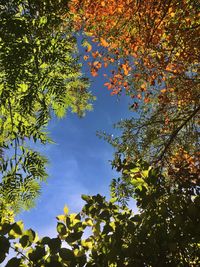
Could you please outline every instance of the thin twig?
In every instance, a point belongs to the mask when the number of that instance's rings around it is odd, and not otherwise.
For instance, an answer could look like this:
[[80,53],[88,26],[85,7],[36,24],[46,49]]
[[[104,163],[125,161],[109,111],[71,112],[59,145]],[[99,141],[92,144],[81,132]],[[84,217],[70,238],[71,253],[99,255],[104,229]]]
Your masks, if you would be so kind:
[[183,121],[183,122],[171,135],[168,141],[165,145],[165,147],[163,151],[159,157],[158,160],[158,162],[162,160],[169,148],[173,142],[175,138],[185,125],[200,111],[200,106],[198,106],[187,119]]
[[18,250],[16,250],[16,248],[12,246],[9,247],[11,248],[19,254],[23,256],[23,258],[24,258],[29,262],[32,267],[33,265],[33,264],[29,258],[24,254],[20,251]]

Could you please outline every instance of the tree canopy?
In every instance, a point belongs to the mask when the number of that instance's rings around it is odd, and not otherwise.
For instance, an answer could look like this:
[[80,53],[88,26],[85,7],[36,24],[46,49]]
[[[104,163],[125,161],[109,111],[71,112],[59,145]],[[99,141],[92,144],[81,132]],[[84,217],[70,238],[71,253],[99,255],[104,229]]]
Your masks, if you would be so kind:
[[1,114],[0,123],[1,128],[0,137],[0,144],[3,154],[1,157],[1,172],[0,195],[1,203],[8,202],[12,203],[13,207],[30,207],[38,194],[40,189],[40,182],[46,180],[47,175],[45,169],[47,160],[37,151],[31,150],[31,142],[39,142],[44,144],[50,141],[47,132],[46,127],[50,119],[54,114],[59,117],[63,117],[67,110],[75,112],[80,116],[84,115],[85,111],[91,109],[91,102],[94,98],[88,90],[88,79],[81,74],[80,70],[81,66],[78,60],[77,47],[76,40],[70,16],[63,16],[68,10],[67,1],[22,1],[4,1],[1,5],[1,48],[0,52],[1,66],[0,110]]
[[[125,0],[92,1],[80,0],[63,1],[39,0],[15,0],[1,3],[0,76],[1,81],[0,94],[0,158],[1,162],[0,199],[0,263],[4,263],[6,267],[18,266],[43,267],[95,266],[99,267],[146,266],[197,266],[200,260],[200,232],[199,170],[200,166],[199,137],[200,92],[199,83],[199,2],[190,0],[138,1]],[[40,184],[47,176],[45,167],[48,160],[30,147],[34,141],[45,144],[51,141],[47,133],[47,125],[52,116],[63,117],[68,109],[81,116],[91,108],[91,102],[94,98],[88,90],[88,79],[81,74],[81,65],[78,58],[77,43],[75,35],[78,30],[86,34],[82,44],[86,49],[83,59],[88,62],[91,73],[95,78],[101,68],[112,68],[111,75],[104,74],[109,80],[105,84],[113,94],[122,94],[124,89],[130,97],[131,104],[129,108],[135,112],[132,118],[121,121],[114,126],[122,130],[118,137],[100,133],[115,149],[115,155],[111,165],[118,171],[120,177],[112,180],[110,189],[111,197],[109,201],[99,194],[95,196],[81,195],[86,203],[78,214],[70,214],[66,205],[63,214],[57,216],[57,236],[39,238],[36,232],[31,229],[25,230],[22,221],[15,222],[14,216],[19,208],[30,208],[40,189]],[[138,213],[134,213],[128,206],[128,201],[133,198],[136,202]],[[14,253],[6,264],[7,257],[11,251]]]
[[[0,226],[1,237],[0,241],[3,246],[0,250],[0,259],[3,260],[11,249],[15,250],[16,256],[12,257],[5,267],[30,266],[60,267],[69,266],[120,266],[197,266],[199,259],[199,196],[197,196],[195,191],[189,188],[177,187],[172,188],[166,181],[167,177],[163,176],[159,169],[154,169],[146,163],[138,163],[136,167],[131,168],[127,168],[126,173],[133,188],[134,196],[137,201],[137,205],[140,210],[140,214],[135,214],[125,206],[120,206],[116,204],[117,197],[114,195],[110,201],[106,201],[101,195],[89,196],[83,195],[82,198],[86,203],[80,213],[76,214],[70,214],[68,209],[65,205],[63,214],[57,216],[57,236],[52,238],[48,237],[39,238],[37,234],[31,229],[25,230],[22,222],[15,222],[11,224],[5,223]],[[141,178],[136,177],[140,169],[143,174]],[[88,229],[90,229],[89,234],[86,234]]]
[[102,135],[116,148],[116,158],[120,157],[129,161],[133,161],[142,158],[154,164],[159,163],[167,169],[172,178],[187,180],[196,183],[199,178],[199,116],[200,112],[199,59],[199,9],[197,1],[179,1],[175,0],[157,1],[95,1],[84,1],[74,0],[70,6],[71,11],[74,15],[74,23],[77,28],[84,30],[86,39],[82,42],[87,46],[85,58],[88,62],[92,75],[96,76],[100,68],[109,66],[112,70],[110,75],[105,74],[109,80],[105,84],[113,94],[122,94],[123,88],[131,98],[131,109],[139,113],[131,119],[118,123],[116,127],[122,129],[122,135],[114,139],[109,136]]
[[[181,75],[188,71],[196,72],[198,68],[199,54],[199,9],[197,1],[185,0],[180,1],[174,0],[157,1],[153,0],[145,1],[118,1],[113,0],[103,1],[85,1],[73,0],[70,6],[75,18],[75,24],[78,29],[83,29],[88,36],[92,36],[93,40],[99,43],[99,51],[93,51],[92,55],[95,60],[91,66],[93,72],[97,70],[102,64],[97,65],[96,60],[102,61],[108,64],[116,62],[117,68],[113,74],[113,78],[107,83],[108,89],[114,90],[114,93],[119,93],[123,87],[130,91],[134,90],[135,85],[138,93],[144,92],[148,85],[155,86],[155,80],[159,81],[163,81],[167,78]],[[92,47],[90,43],[87,50],[88,52],[92,51]],[[167,91],[171,86],[166,84]],[[109,57],[105,56],[108,50]],[[122,77],[126,84],[122,81]]]

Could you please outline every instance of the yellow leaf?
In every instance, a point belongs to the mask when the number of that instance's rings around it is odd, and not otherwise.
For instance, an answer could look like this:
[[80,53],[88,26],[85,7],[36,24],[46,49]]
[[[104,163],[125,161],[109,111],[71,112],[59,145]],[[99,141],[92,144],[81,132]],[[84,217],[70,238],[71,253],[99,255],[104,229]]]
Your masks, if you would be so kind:
[[91,242],[88,238],[88,240],[83,240],[81,241],[81,245],[86,248],[91,249],[93,248],[93,243],[91,239]]
[[147,178],[149,174],[149,170],[143,170],[141,173],[144,178]]
[[87,47],[87,52],[90,52],[92,49],[92,47],[89,43]]
[[69,211],[69,208],[65,205],[63,210],[65,215],[67,215]]
[[175,15],[175,12],[171,12],[170,15],[172,17],[176,16]]
[[163,93],[166,93],[167,91],[167,89],[165,88],[160,90],[162,94]]
[[93,223],[91,219],[88,218],[85,220],[85,224],[88,226],[93,226]]
[[66,216],[64,215],[58,215],[56,218],[60,221],[65,221]]
[[84,255],[84,251],[81,251],[77,249],[74,250],[74,254],[76,257],[80,257]]

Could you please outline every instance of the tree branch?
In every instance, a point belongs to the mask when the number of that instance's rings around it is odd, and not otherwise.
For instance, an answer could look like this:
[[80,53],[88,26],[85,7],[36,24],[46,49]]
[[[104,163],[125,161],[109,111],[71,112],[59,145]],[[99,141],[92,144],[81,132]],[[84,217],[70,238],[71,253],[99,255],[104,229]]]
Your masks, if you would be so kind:
[[158,162],[162,160],[169,148],[178,134],[187,123],[200,111],[200,106],[198,106],[191,114],[186,120],[184,120],[182,124],[173,132],[172,133],[169,139],[168,138],[168,142],[166,143],[163,151],[159,157],[157,161]]

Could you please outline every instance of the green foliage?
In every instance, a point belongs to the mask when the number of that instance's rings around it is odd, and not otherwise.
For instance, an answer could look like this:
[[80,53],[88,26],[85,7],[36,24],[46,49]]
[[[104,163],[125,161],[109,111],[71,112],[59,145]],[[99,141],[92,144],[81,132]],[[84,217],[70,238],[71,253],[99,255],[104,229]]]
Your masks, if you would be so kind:
[[[166,165],[157,166],[160,161],[169,162],[178,145],[192,153],[196,152],[195,144],[199,139],[198,115],[199,109],[197,80],[185,74],[175,80],[176,90],[162,95],[161,88],[157,88],[161,100],[153,101],[143,109],[140,119],[133,119],[121,122],[118,126],[125,130],[120,138],[113,139],[108,136],[104,136],[117,150],[113,165],[123,175],[111,184],[112,199],[108,201],[100,195],[92,196],[82,195],[83,199],[86,203],[79,214],[70,214],[68,208],[64,206],[64,214],[57,216],[57,236],[53,238],[47,237],[39,238],[36,232],[31,229],[25,230],[22,221],[14,222],[14,211],[31,207],[40,190],[40,183],[46,180],[47,175],[45,169],[48,160],[29,147],[34,141],[44,144],[51,142],[45,129],[52,116],[63,117],[68,109],[82,116],[91,106],[90,101],[94,99],[87,90],[88,80],[81,75],[77,55],[76,41],[66,1],[10,0],[1,4],[0,57],[1,62],[0,73],[1,84],[0,91],[0,173],[0,264],[4,263],[6,267],[53,267],[130,266],[198,266],[200,251],[199,188],[195,182],[172,181]],[[133,197],[136,201],[140,213],[134,214],[127,206],[128,200]],[[193,86],[192,93],[184,95],[184,88],[188,89],[187,78]],[[11,259],[5,262],[8,255],[11,251],[15,252]],[[140,159],[155,163],[151,166]],[[194,170],[199,163],[198,159],[194,165]],[[185,106],[184,99],[188,100]],[[191,105],[187,104],[191,99]]]
[[[45,266],[78,266],[113,266],[196,266],[199,260],[199,254],[200,250],[199,243],[199,231],[200,227],[199,214],[200,200],[197,189],[185,188],[171,185],[160,171],[149,166],[145,163],[137,163],[137,166],[126,166],[123,172],[130,180],[140,213],[134,214],[131,210],[124,206],[117,205],[114,192],[113,197],[110,201],[106,201],[101,195],[91,196],[82,195],[82,197],[86,203],[80,213],[76,214],[68,214],[68,210],[64,207],[64,214],[58,216],[57,230],[58,234],[56,238],[45,237],[40,240],[36,233],[30,229],[25,231],[22,222],[16,222],[12,224],[5,223],[1,224],[0,231],[1,236],[0,241],[1,246],[0,255],[1,263],[5,259],[9,249],[13,248],[16,253],[6,266],[18,266],[18,262],[23,266],[40,267]],[[142,172],[144,174],[140,177],[137,176]]]
[[54,114],[59,117],[63,117],[67,110],[77,113],[79,116],[83,116],[86,110],[91,110],[91,101],[95,98],[87,91],[88,83],[87,79],[81,75],[80,68],[81,66],[78,61],[76,42],[70,16],[68,12],[68,1],[45,1],[47,0],[37,1],[22,0],[16,1],[2,1],[0,13],[1,20],[0,41],[0,130],[0,146],[3,153],[1,157],[0,202],[9,202],[14,207],[18,208],[20,207],[27,208],[31,207],[40,190],[40,182],[46,180],[46,176],[45,168],[47,160],[36,151],[34,151],[27,146],[32,142],[38,142],[45,144],[51,141],[47,135],[46,128],[48,122]]
[[[103,133],[99,133],[99,136],[105,138],[116,150],[116,164],[118,158],[136,161],[141,158],[149,162],[160,162],[163,164],[169,163],[169,159],[180,147],[187,151],[192,155],[198,152],[199,136],[199,114],[200,108],[199,103],[198,86],[194,83],[192,89],[197,102],[179,106],[175,104],[178,100],[176,94],[169,92],[164,94],[163,98],[166,98],[167,103],[162,105],[156,100],[151,103],[143,105],[138,109],[137,115],[129,119],[122,120],[114,125],[116,129],[120,130],[121,134],[114,138],[110,135]],[[180,82],[180,87],[183,86]],[[187,92],[186,88],[183,89]]]
[[[136,162],[141,159],[148,162],[152,165],[161,165],[173,181],[178,179],[184,183],[186,181],[192,184],[198,184],[200,179],[199,172],[199,145],[200,141],[199,122],[200,107],[199,98],[199,83],[186,75],[175,79],[169,84],[173,88],[170,92],[158,85],[155,93],[152,89],[152,101],[140,106],[132,118],[122,120],[113,126],[121,133],[117,136],[109,135],[105,133],[98,133],[98,135],[110,143],[115,149],[115,157],[111,164],[117,171],[121,171],[125,162]],[[153,93],[159,94],[159,99],[154,98]],[[189,83],[192,89],[188,90]]]

